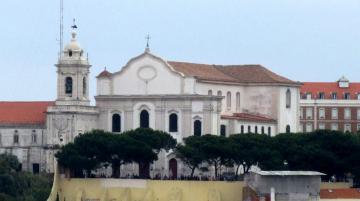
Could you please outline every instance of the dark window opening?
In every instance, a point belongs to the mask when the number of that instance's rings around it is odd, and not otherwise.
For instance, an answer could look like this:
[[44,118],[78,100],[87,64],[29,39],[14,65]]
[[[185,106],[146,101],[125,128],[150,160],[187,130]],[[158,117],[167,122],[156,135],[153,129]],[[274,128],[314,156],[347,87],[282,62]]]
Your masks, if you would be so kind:
[[86,96],[87,88],[87,84],[86,77],[84,77],[83,80],[83,96]]
[[290,125],[287,125],[286,128],[286,133],[290,133]]
[[289,89],[286,91],[286,108],[290,108],[291,106],[291,93]]
[[72,94],[73,82],[72,78],[70,77],[66,77],[65,82],[65,93],[69,95],[70,95]]
[[221,125],[220,128],[220,135],[225,137],[226,135],[226,126],[225,125]]
[[69,57],[72,57],[73,53],[72,50],[69,50]]
[[261,129],[261,134],[265,134],[264,126],[262,126]]
[[113,114],[112,119],[112,132],[121,132],[121,116],[118,114]]
[[259,127],[255,126],[255,134],[258,134],[258,128]]
[[194,123],[194,135],[197,136],[201,136],[202,132],[202,124],[200,120],[195,120]]
[[241,134],[244,134],[244,126],[242,124],[240,128],[241,130]]
[[178,118],[177,114],[174,113],[170,115],[169,118],[169,132],[178,132]]
[[149,115],[148,111],[144,110],[142,110],[140,114],[140,128],[149,128]]
[[40,165],[37,163],[33,163],[33,174],[39,174],[40,172]]
[[268,136],[271,136],[271,127],[268,127]]
[[319,99],[325,99],[325,93],[324,92],[320,92],[319,95]]
[[248,126],[248,133],[251,133],[251,126]]

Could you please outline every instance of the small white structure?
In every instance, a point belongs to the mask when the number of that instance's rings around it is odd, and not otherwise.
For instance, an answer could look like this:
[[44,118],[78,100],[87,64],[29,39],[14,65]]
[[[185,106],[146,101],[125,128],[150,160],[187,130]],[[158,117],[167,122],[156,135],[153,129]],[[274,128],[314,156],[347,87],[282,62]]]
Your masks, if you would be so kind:
[[320,199],[320,192],[321,176],[326,175],[320,172],[310,171],[257,171],[255,172],[251,172],[245,177],[245,181],[247,186],[243,192],[243,200],[248,200],[252,201],[259,200],[269,200],[273,201],[277,200],[286,201],[315,201]]

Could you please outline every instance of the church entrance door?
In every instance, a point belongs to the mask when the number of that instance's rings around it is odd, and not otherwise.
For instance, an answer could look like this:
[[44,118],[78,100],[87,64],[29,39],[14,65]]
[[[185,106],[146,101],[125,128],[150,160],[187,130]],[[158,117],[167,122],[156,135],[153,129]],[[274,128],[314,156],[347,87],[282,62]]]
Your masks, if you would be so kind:
[[177,160],[174,158],[173,158],[169,160],[169,177],[172,179],[177,179],[178,175],[177,174],[178,165],[177,164]]
[[143,162],[139,163],[139,177],[143,179],[147,179],[150,178],[150,163],[141,163]]

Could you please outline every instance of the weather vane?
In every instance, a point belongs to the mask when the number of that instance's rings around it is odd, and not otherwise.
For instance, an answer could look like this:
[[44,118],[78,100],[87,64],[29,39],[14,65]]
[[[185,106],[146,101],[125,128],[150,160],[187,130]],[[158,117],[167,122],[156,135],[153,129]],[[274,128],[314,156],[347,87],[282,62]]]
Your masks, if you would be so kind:
[[70,27],[73,29],[77,29],[78,28],[76,24],[76,19],[74,17],[73,21],[73,25]]

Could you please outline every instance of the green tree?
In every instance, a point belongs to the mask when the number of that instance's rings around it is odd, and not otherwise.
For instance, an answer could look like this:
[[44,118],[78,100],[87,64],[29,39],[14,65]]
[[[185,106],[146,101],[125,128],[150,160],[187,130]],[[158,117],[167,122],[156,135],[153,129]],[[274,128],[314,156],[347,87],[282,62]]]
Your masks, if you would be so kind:
[[175,149],[175,153],[178,158],[187,166],[191,169],[191,173],[190,176],[193,177],[194,173],[197,168],[199,168],[199,165],[203,163],[205,159],[204,153],[200,147],[203,143],[203,141],[201,137],[195,136],[191,136],[189,137],[184,139],[184,145],[180,144],[177,145]]

